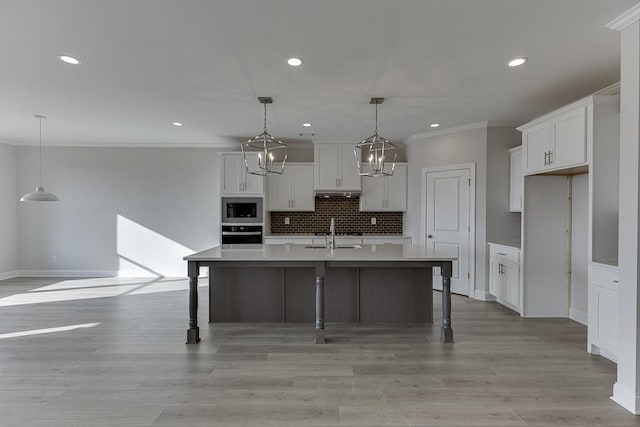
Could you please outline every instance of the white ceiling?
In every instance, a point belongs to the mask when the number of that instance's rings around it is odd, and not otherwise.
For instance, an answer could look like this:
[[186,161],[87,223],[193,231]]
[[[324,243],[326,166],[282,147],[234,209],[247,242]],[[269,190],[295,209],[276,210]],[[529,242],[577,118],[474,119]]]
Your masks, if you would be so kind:
[[[252,136],[262,130],[262,108],[256,97],[272,95],[275,103],[268,109],[269,132],[284,140],[301,139],[299,132],[314,132],[317,140],[360,140],[373,132],[373,107],[368,102],[371,96],[387,97],[380,109],[380,134],[397,141],[430,130],[429,123],[440,122],[441,129],[481,121],[523,122],[619,80],[619,33],[605,28],[606,23],[634,5],[638,0],[141,0],[1,0],[0,5],[0,140],[20,144],[37,144],[37,113],[49,116],[44,123],[45,145],[119,145],[126,144],[209,145]],[[529,62],[519,69],[509,69],[504,64],[514,56],[528,56]],[[56,57],[61,54],[75,55],[83,62],[78,66],[66,65]],[[302,56],[305,64],[295,69],[285,64],[289,56]],[[173,121],[185,122],[182,128],[171,126]],[[307,121],[314,123],[308,130],[300,125]]]

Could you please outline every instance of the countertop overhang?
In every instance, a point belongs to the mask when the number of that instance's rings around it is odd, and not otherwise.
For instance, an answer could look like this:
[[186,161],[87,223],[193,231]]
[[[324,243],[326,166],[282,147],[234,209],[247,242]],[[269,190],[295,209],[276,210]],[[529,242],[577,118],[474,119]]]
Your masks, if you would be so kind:
[[359,245],[359,249],[349,248],[339,248],[332,250],[325,248],[309,248],[302,244],[264,244],[260,245],[245,245],[241,248],[231,248],[218,246],[184,257],[185,261],[455,261],[456,257],[448,257],[438,256],[430,249],[422,245],[408,244]]

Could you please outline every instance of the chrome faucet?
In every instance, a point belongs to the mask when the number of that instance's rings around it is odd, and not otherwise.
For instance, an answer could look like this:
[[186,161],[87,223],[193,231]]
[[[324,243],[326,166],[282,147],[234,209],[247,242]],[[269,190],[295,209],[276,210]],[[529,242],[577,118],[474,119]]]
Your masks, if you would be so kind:
[[335,219],[331,217],[330,228],[330,235],[331,239],[329,241],[327,238],[327,248],[332,250],[335,249]]

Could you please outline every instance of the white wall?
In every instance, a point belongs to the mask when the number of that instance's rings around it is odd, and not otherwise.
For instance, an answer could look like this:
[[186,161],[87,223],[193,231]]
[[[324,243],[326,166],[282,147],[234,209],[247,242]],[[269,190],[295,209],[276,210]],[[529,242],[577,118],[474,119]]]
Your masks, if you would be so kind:
[[587,324],[588,300],[588,239],[589,235],[588,220],[588,184],[589,176],[586,174],[572,176],[572,185],[571,202],[572,206],[571,233],[571,283],[570,294],[571,292],[569,315],[570,318],[584,324]]
[[421,204],[423,199],[421,177],[422,168],[467,163],[476,163],[476,267],[475,275],[476,279],[476,289],[486,290],[486,267],[488,260],[486,233],[486,206],[487,134],[487,128],[479,128],[455,133],[435,136],[421,140],[416,140],[407,147],[406,152],[409,164],[408,189],[408,211],[406,217],[405,230],[412,235],[414,243],[424,244],[424,238],[421,234]]
[[[17,150],[15,146],[0,143],[0,280],[8,278],[13,276],[18,268],[17,259],[17,230],[18,226],[17,207],[17,201],[19,197],[17,193]],[[33,191],[32,187],[27,191]]]
[[[60,203],[20,203],[18,209],[20,220],[18,226],[19,269],[24,273],[53,270],[73,273],[79,271],[102,274],[116,273],[136,275],[186,276],[186,263],[180,259],[185,254],[217,245],[220,219],[219,192],[219,157],[216,150],[208,148],[126,148],[57,147],[45,149],[43,179],[45,188],[59,196]],[[18,152],[18,182],[19,194],[32,190],[37,180],[37,147],[19,147]]]
[[509,196],[510,192],[510,154],[508,149],[521,145],[522,138],[521,133],[512,127],[488,127],[487,132],[487,164],[486,203],[487,215],[486,233],[488,242],[509,242],[520,241],[521,227],[520,228],[521,213],[509,212],[510,204]]

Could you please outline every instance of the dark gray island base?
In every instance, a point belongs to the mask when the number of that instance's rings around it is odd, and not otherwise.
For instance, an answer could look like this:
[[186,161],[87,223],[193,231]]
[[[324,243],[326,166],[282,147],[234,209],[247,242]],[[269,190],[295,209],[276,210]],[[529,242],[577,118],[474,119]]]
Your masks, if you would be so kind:
[[198,300],[198,278],[201,267],[209,267],[209,322],[315,322],[315,343],[325,343],[325,321],[350,322],[433,322],[432,279],[432,267],[439,267],[443,278],[441,342],[452,343],[450,282],[453,259],[432,257],[423,247],[415,245],[366,245],[359,248],[330,250],[306,248],[302,245],[258,245],[251,249],[228,249],[217,247],[186,257],[190,282],[189,305],[189,328],[187,332],[187,345],[200,342],[197,320]]

